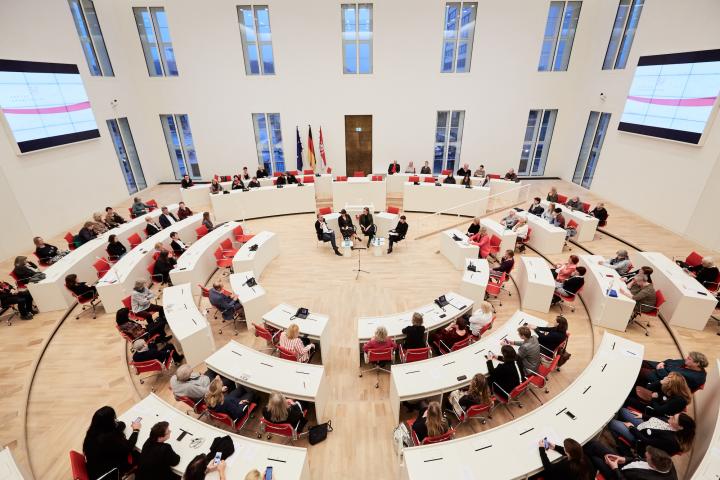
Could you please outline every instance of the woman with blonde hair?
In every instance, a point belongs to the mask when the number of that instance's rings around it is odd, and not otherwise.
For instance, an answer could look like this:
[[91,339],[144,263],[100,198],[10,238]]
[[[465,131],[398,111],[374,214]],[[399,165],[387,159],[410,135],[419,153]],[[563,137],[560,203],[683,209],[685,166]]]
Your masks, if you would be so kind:
[[306,339],[299,338],[299,326],[293,323],[288,326],[287,330],[281,332],[279,340],[279,345],[283,348],[295,354],[299,362],[308,362],[311,356],[310,351],[315,349],[315,345],[311,343]]
[[415,311],[412,316],[411,325],[404,327],[402,332],[405,336],[404,345],[405,349],[410,349],[423,348],[427,346],[426,337],[426,331],[423,322],[423,315]]
[[101,235],[109,230],[109,228],[105,222],[100,212],[93,213],[93,225],[92,229],[97,235]]
[[477,405],[491,405],[492,399],[486,377],[479,373],[474,375],[469,386],[466,390],[456,390],[452,392],[449,397],[450,403],[459,419],[462,415],[463,411],[467,411],[471,407]]
[[396,349],[397,345],[393,339],[388,337],[387,329],[383,326],[379,326],[376,330],[372,339],[363,346],[363,350],[366,354],[370,350],[374,349],[389,348]]
[[255,399],[255,394],[251,391],[247,390],[240,385],[234,390],[226,395],[226,389],[222,382],[222,378],[218,375],[213,380],[208,387],[208,391],[205,395],[205,402],[210,410],[219,413],[223,413],[229,415],[235,422],[244,417],[250,405]]
[[426,437],[435,437],[445,433],[449,430],[449,425],[446,418],[443,416],[440,403],[433,400],[423,412],[422,409],[412,426],[412,428],[421,444]]
[[491,322],[494,317],[492,306],[488,301],[484,301],[480,303],[480,309],[477,310],[469,317],[468,321],[472,335],[477,336],[479,335],[482,328]]
[[475,217],[468,228],[466,235],[469,237],[471,237],[476,234],[480,231],[480,219],[479,217]]
[[277,424],[289,423],[295,428],[298,433],[302,431],[307,421],[305,417],[301,403],[298,401],[287,399],[281,392],[273,392],[270,396],[267,406],[263,410],[263,416],[266,421]]
[[254,470],[249,471],[244,478],[244,480],[262,480],[261,476],[261,472],[256,469],[252,469]]
[[[656,417],[663,418],[667,416],[671,416],[684,411],[692,400],[692,394],[684,377],[679,372],[671,372],[664,378],[656,382],[650,383],[647,388],[652,392],[651,397],[648,403],[633,397],[629,398],[625,405],[645,414],[635,416],[639,418],[647,419],[651,417]],[[627,410],[629,414],[633,412],[624,408],[621,412]]]
[[490,237],[487,233],[487,230],[485,226],[480,226],[478,232],[469,238],[469,243],[479,247],[479,258],[485,258],[489,255],[490,251]]

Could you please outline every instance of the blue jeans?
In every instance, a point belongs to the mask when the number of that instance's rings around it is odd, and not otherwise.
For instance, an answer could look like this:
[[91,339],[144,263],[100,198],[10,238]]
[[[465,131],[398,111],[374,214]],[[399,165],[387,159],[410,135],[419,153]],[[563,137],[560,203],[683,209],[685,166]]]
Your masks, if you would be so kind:
[[636,438],[630,430],[623,422],[628,422],[637,427],[640,424],[644,421],[642,418],[638,418],[626,408],[622,408],[618,414],[618,419],[610,421],[609,428],[613,433],[624,438],[633,444],[636,440]]

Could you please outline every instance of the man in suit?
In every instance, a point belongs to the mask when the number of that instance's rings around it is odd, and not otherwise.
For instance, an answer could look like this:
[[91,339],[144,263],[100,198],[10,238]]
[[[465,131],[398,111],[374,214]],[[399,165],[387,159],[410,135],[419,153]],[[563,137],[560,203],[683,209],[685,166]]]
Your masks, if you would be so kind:
[[552,300],[552,304],[556,304],[561,300],[560,295],[568,296],[576,294],[584,284],[584,276],[586,272],[586,268],[582,266],[578,266],[571,276],[561,283],[556,281],[556,288]]
[[232,320],[236,313],[239,313],[241,318],[244,317],[244,310],[236,295],[228,295],[223,291],[222,282],[215,282],[209,292],[209,300],[211,304],[221,312],[224,320]]
[[318,240],[325,242],[330,242],[331,245],[336,255],[342,256],[336,244],[335,233],[327,225],[324,218],[321,214],[317,214],[317,219],[315,223],[315,227],[316,233]]
[[585,453],[589,456],[593,464],[607,480],[677,480],[677,474],[671,457],[664,451],[651,446],[646,447],[644,458],[623,457],[617,454],[598,440],[593,440],[584,447]]
[[178,221],[175,215],[169,211],[168,207],[162,207],[161,212],[162,212],[159,218],[159,222],[162,228],[167,228]]
[[388,169],[388,174],[391,175],[398,173],[400,173],[400,166],[395,159],[389,166]]
[[544,209],[541,205],[541,201],[540,197],[535,197],[533,202],[528,209],[528,212],[539,217],[543,215]]
[[493,268],[493,272],[496,272],[496,276],[501,276],[502,273],[505,273],[509,275],[510,272],[514,266],[514,250],[506,250],[505,254],[501,257],[500,266]]
[[389,241],[389,247],[387,252],[388,254],[392,253],[393,244],[400,241],[404,239],[407,233],[409,227],[406,221],[406,215],[401,215],[398,223],[394,229],[389,231],[388,235]]
[[162,228],[153,221],[152,217],[148,216],[144,219],[146,220],[146,224],[145,231],[148,238],[154,235],[162,230]]
[[265,178],[269,175],[268,174],[263,165],[259,165],[257,170],[256,173],[256,178]]
[[171,242],[170,245],[176,257],[180,257],[184,253],[188,246],[179,238],[178,232],[172,232],[170,235]]
[[462,178],[466,176],[466,175],[470,175],[473,173],[472,172],[469,167],[469,164],[465,163],[461,168],[459,168],[457,172],[457,176]]
[[286,185],[287,183],[286,177],[285,175],[281,175],[277,177],[276,178],[276,185]]
[[425,161],[425,163],[420,172],[422,174],[432,174],[431,169],[428,161]]

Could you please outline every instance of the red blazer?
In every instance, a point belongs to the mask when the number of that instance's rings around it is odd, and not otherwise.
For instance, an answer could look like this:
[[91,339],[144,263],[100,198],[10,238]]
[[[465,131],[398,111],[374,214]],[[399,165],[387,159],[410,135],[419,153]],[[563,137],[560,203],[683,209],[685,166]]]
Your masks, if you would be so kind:
[[471,244],[476,245],[480,247],[480,258],[486,258],[490,252],[490,236],[486,234],[484,236],[478,233],[469,238]]

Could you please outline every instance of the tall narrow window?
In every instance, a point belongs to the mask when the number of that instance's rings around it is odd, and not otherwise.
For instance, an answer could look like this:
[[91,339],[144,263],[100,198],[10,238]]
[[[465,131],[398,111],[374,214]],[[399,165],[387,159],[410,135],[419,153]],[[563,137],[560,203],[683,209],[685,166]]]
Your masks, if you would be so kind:
[[147,187],[146,181],[127,118],[119,118],[117,119],[108,119],[107,123],[119,162],[129,194],[133,194]]
[[519,175],[542,176],[544,171],[556,118],[557,114],[557,110],[530,110],[528,119],[518,172]]
[[538,71],[567,71],[571,52],[582,3],[581,1],[551,1],[540,56]]
[[643,6],[645,0],[620,0],[606,54],[603,65],[603,70],[616,69],[624,69],[626,65]]
[[590,188],[610,119],[610,113],[606,113],[591,111],[589,117],[572,181],[586,188]]
[[444,23],[444,32],[441,73],[461,72],[469,72],[470,68],[477,7],[477,3],[459,2],[446,3]]
[[372,4],[341,4],[342,24],[343,74],[367,74],[372,73],[372,41],[373,29]]
[[455,170],[455,166],[459,163],[461,145],[464,119],[464,111],[438,111],[437,116],[437,121],[433,168],[434,174],[439,174],[444,170]]
[[166,14],[163,7],[134,7],[133,10],[148,70],[150,76],[177,76],[178,72]]
[[268,173],[281,172],[285,171],[284,154],[282,143],[282,137],[279,113],[255,113],[252,114],[258,158],[260,164],[263,164]]
[[201,175],[193,140],[189,122],[189,118],[187,114],[165,114],[160,117],[168,148],[174,173],[177,180],[181,180],[184,175],[189,175],[194,179],[200,179]]
[[269,16],[269,7],[265,5],[243,5],[237,7],[244,56],[246,75],[270,75],[275,74],[272,40]]
[[111,64],[93,2],[92,0],[68,0],[70,8],[88,66],[91,75],[96,76],[114,76],[114,72]]

